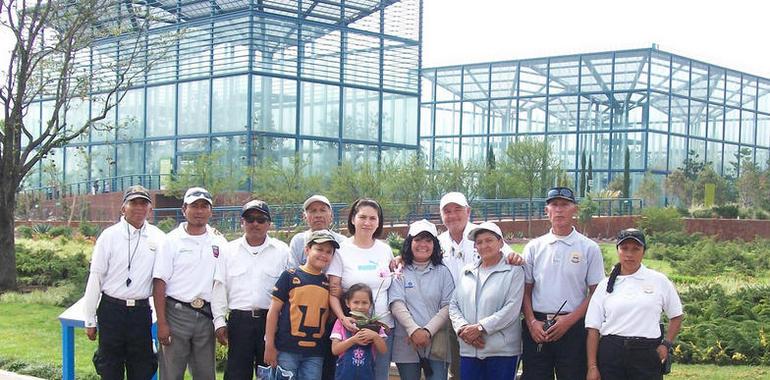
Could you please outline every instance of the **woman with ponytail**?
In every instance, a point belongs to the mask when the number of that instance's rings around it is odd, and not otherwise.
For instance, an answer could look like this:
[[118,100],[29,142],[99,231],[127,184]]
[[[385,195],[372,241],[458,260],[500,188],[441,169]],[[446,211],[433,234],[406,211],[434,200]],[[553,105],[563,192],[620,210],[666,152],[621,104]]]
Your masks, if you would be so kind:
[[[669,359],[671,345],[680,330],[683,313],[682,304],[674,286],[664,274],[647,268],[641,262],[647,246],[643,232],[636,229],[627,229],[620,232],[617,238],[618,262],[613,268],[609,277],[599,283],[589,304],[584,323],[588,331],[587,344],[587,380],[640,379],[662,379],[665,372],[663,364]],[[662,312],[669,318],[668,330],[664,337],[660,323]]]

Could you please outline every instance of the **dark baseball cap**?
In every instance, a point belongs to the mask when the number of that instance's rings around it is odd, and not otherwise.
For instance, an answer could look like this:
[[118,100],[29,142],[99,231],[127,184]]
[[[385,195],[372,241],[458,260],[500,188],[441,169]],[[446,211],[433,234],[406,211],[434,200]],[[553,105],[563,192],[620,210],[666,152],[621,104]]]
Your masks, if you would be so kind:
[[625,229],[620,231],[617,236],[617,240],[616,247],[626,240],[630,239],[634,240],[641,245],[646,249],[646,241],[644,233],[640,230],[634,228]]
[[312,232],[310,236],[306,242],[306,246],[310,246],[313,244],[319,244],[327,242],[331,242],[335,249],[340,248],[339,244],[336,240],[334,236],[327,230],[320,230]]
[[146,200],[152,204],[152,201],[148,190],[144,187],[140,185],[133,185],[126,189],[124,193],[123,200],[124,203],[130,201],[134,199],[141,198]]
[[244,216],[248,211],[255,210],[267,216],[271,221],[271,216],[268,204],[264,201],[255,199],[255,200],[250,201],[243,205],[242,208],[241,216]]
[[565,199],[573,203],[577,203],[576,200],[575,195],[573,190],[567,187],[554,187],[549,189],[546,195],[546,204],[553,200],[558,198]]

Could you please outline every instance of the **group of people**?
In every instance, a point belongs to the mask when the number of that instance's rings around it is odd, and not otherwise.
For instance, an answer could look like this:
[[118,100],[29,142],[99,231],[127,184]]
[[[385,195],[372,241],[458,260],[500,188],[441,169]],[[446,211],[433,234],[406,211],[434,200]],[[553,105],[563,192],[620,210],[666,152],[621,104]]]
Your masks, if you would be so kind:
[[[240,211],[243,236],[228,243],[209,223],[215,198],[203,188],[189,188],[183,198],[182,211],[186,220],[167,235],[146,221],[153,204],[148,190],[134,185],[124,192],[121,221],[102,232],[95,245],[85,297],[86,333],[91,340],[100,339],[93,363],[102,379],[150,379],[157,370],[162,379],[182,380],[187,368],[194,379],[215,379],[215,341],[227,346],[226,379],[253,379],[260,365],[279,369],[295,379],[388,379],[391,363],[395,363],[401,379],[514,379],[521,361],[524,379],[658,379],[682,323],[682,305],[672,284],[664,275],[640,264],[647,246],[643,232],[634,229],[622,230],[617,239],[618,262],[606,279],[600,247],[573,227],[577,206],[573,191],[563,186],[548,190],[545,209],[552,227],[548,233],[529,242],[520,256],[509,248],[497,223],[470,223],[471,208],[464,194],[453,192],[444,195],[439,204],[444,233],[426,219],[411,223],[398,257],[383,240],[383,208],[373,199],[361,198],[351,205],[347,220],[348,238],[330,230],[333,220],[331,203],[323,195],[313,195],[303,203],[303,216],[309,228],[293,237],[289,245],[269,236],[272,218],[268,204],[258,199],[247,202]],[[157,318],[158,356],[153,352],[151,296]],[[659,322],[663,312],[669,320],[667,332]]]

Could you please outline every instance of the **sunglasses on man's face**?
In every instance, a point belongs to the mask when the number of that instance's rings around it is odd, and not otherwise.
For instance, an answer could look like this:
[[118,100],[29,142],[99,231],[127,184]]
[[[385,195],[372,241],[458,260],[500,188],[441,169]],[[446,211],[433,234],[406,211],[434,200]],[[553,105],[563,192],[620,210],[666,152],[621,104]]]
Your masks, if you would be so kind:
[[266,223],[270,221],[270,219],[264,216],[258,215],[248,215],[243,217],[243,220],[247,223],[252,223],[257,222],[258,224],[262,224]]
[[561,197],[574,198],[574,194],[571,189],[565,188],[556,188],[548,191],[547,196],[547,198],[556,197]]

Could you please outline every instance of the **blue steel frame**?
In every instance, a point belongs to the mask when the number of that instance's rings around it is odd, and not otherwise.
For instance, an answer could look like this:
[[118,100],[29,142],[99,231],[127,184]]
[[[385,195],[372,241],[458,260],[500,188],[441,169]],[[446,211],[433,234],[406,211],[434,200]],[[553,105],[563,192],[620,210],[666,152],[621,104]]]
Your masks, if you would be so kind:
[[[173,170],[180,170],[179,154],[180,140],[208,138],[207,153],[212,151],[215,138],[239,136],[246,138],[246,162],[250,165],[255,164],[254,137],[294,138],[294,153],[301,153],[303,141],[323,141],[337,143],[337,164],[342,163],[345,143],[377,148],[376,160],[381,161],[384,149],[417,150],[419,136],[417,132],[414,141],[396,142],[383,140],[383,103],[386,95],[394,95],[414,99],[415,109],[419,110],[419,74],[422,50],[422,0],[247,0],[246,6],[232,10],[225,9],[227,5],[246,3],[234,0],[150,0],[140,5],[150,8],[162,9],[173,15],[175,22],[153,27],[149,35],[182,29],[194,25],[208,28],[208,35],[202,41],[207,44],[209,56],[207,73],[202,76],[182,77],[183,42],[177,41],[173,49],[174,68],[170,76],[162,80],[153,79],[145,72],[143,81],[127,90],[142,90],[143,108],[141,123],[143,130],[140,138],[120,139],[116,130],[111,141],[95,141],[90,133],[86,142],[72,142],[65,147],[85,147],[90,155],[94,147],[106,145],[115,159],[114,165],[110,166],[107,177],[117,177],[116,169],[124,158],[119,156],[119,144],[140,144],[142,154],[141,173],[120,173],[141,175],[148,173],[150,143],[158,141],[173,141]],[[253,123],[254,75],[279,79],[294,80],[296,85],[295,102],[295,126],[293,134],[277,131],[255,131]],[[303,83],[314,83],[334,86],[339,91],[337,130],[336,138],[302,134],[303,92]],[[246,132],[228,131],[214,132],[213,80],[244,75],[247,82]],[[255,27],[265,27],[267,21],[296,24],[282,39],[296,41],[296,73],[290,75],[280,72],[266,72],[257,67],[254,59],[257,44],[274,42],[255,35]],[[308,42],[302,34],[307,27],[323,28],[331,32],[339,31],[339,74],[336,81],[304,74],[304,47]],[[345,91],[354,89],[371,90],[378,94],[377,114],[378,136],[372,141],[344,137],[343,126],[346,100]],[[248,17],[248,29],[240,42],[248,47],[248,67],[220,74],[215,67],[216,23]],[[209,106],[207,118],[208,133],[180,136],[180,83],[208,80]],[[347,36],[353,34],[377,39],[378,67],[372,67],[378,77],[376,85],[349,82],[346,75]],[[148,88],[170,84],[174,86],[174,109],[173,136],[161,137],[148,137]],[[388,43],[412,49],[413,54],[398,54],[398,65],[409,67],[411,85],[390,85],[385,82],[386,77],[395,77],[400,73],[387,71],[385,59],[390,47]],[[356,28],[350,24],[372,15],[379,19],[378,31]],[[416,32],[397,35],[399,28],[390,27],[388,32],[386,25],[403,22],[409,24],[410,19],[416,20]],[[115,18],[104,19],[105,24],[123,22],[130,16],[123,14],[122,8],[131,4],[120,1]],[[99,41],[104,45],[114,44],[114,54],[120,58],[122,35]],[[26,188],[44,187],[42,170],[37,170],[37,177],[27,181]],[[119,103],[109,115],[113,124],[118,126],[121,111]],[[39,100],[38,118],[42,124],[46,97]],[[90,49],[88,70],[94,74],[94,49]],[[95,113],[94,102],[88,102],[87,114],[90,118]],[[83,182],[67,178],[66,171],[62,170],[62,183]],[[87,168],[87,181],[96,180],[92,168]],[[386,9],[401,6],[393,15],[386,17]],[[62,169],[66,168],[68,159],[62,147]],[[144,41],[145,50],[152,49],[148,36]],[[329,8],[340,11],[336,16],[329,14]],[[203,8],[208,8],[208,15],[200,14]],[[247,181],[246,190],[251,190],[251,183]],[[198,14],[195,18],[186,14]],[[418,124],[410,127],[417,130]],[[296,32],[296,38],[289,37]]]
[[[653,133],[666,134],[666,170],[652,170],[653,174],[665,176],[679,166],[671,161],[671,137],[678,136],[685,139],[685,152],[689,152],[696,141],[702,142],[705,149],[697,151],[701,159],[708,160],[708,142],[720,143],[719,157],[721,161],[717,163],[721,174],[737,175],[739,173],[728,173],[726,166],[731,157],[725,157],[726,144],[734,145],[739,153],[742,148],[751,148],[751,158],[761,167],[768,165],[756,156],[761,151],[767,157],[770,146],[759,143],[760,117],[770,118],[770,109],[760,110],[759,99],[770,92],[770,79],[754,76],[661,51],[654,48],[642,49],[581,54],[522,60],[494,62],[431,68],[424,68],[421,73],[421,82],[426,81],[433,86],[429,99],[420,98],[420,109],[429,108],[431,119],[419,121],[431,123],[429,135],[424,135],[421,128],[420,142],[429,141],[431,167],[435,167],[437,150],[436,138],[445,138],[459,141],[459,159],[483,162],[491,144],[491,137],[508,136],[511,140],[526,137],[543,137],[576,134],[574,150],[575,166],[562,167],[574,177],[574,182],[578,184],[580,168],[580,152],[585,149],[580,138],[584,134],[607,134],[608,154],[606,168],[597,168],[594,164],[594,173],[605,173],[607,182],[615,175],[622,174],[622,164],[613,163],[613,150],[624,148],[614,142],[617,134],[640,133],[643,150],[641,168],[631,169],[632,173],[643,173],[651,169],[648,160],[649,142],[648,137]],[[616,103],[615,94],[645,94],[642,128],[627,126],[615,129],[622,124],[616,121],[617,107],[610,107],[606,130],[586,130],[581,121],[582,105],[589,96],[598,93],[606,95],[609,103]],[[577,97],[574,131],[550,131],[551,112],[550,107],[552,75],[551,64],[556,61],[565,61],[571,59],[577,60],[577,84],[573,91],[566,91],[552,96],[557,97]],[[478,104],[482,102],[486,105],[485,130],[480,134],[465,134],[465,108],[470,102],[465,93],[467,76],[470,69],[487,70],[488,79],[483,97],[469,99]],[[522,131],[520,127],[521,100],[542,96],[545,111],[543,131]],[[647,77],[645,86],[616,89],[616,60],[618,56],[627,57],[637,53],[641,59],[633,82],[637,83],[643,74]],[[706,116],[710,110],[721,111],[721,136],[709,136],[708,115],[704,123],[703,136],[692,135],[690,125],[693,120],[691,104],[694,99],[706,107]],[[522,64],[536,62],[546,60],[544,95],[522,95]],[[515,120],[513,131],[498,133],[492,131],[492,101],[508,99],[516,104],[516,111],[510,114]],[[437,105],[459,104],[459,124],[456,134],[442,134],[437,131]],[[515,67],[515,75],[510,84],[516,93],[505,97],[493,96],[493,68],[501,65]],[[651,95],[667,96],[667,131],[649,129]],[[652,86],[652,60],[653,56],[657,58],[665,57],[668,62],[668,76],[665,82],[666,92]],[[684,132],[680,133],[672,130],[672,99],[675,97],[686,101]],[[693,97],[693,65],[707,66],[705,99]],[[687,94],[674,94],[673,81],[675,61],[687,63]],[[735,141],[727,141],[726,136],[727,110],[738,110],[739,135]],[[586,67],[599,82],[604,74],[611,78],[610,83],[599,83],[603,90],[584,92],[582,84]],[[483,155],[479,157],[467,157],[466,138],[485,137]],[[611,72],[599,74],[587,59],[595,56],[611,56]],[[721,86],[722,98],[715,101],[710,98],[712,91],[712,71],[721,72]],[[728,104],[728,79],[738,80],[738,105]],[[437,100],[439,87],[458,97],[450,100]],[[742,135],[753,125],[751,143],[745,143]],[[754,114],[748,128],[743,127],[745,113]],[[753,97],[753,108],[745,108],[744,96]]]

